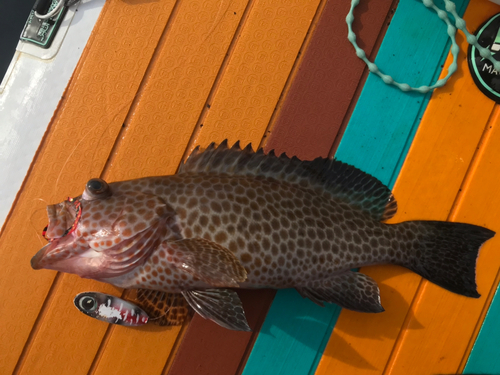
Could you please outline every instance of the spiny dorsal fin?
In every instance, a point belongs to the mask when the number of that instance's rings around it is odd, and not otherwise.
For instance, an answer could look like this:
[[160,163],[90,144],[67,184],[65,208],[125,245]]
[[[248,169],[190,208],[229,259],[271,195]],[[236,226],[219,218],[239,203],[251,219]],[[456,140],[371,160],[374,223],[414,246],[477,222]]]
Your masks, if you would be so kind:
[[189,312],[189,305],[181,293],[169,293],[160,291],[144,289],[137,289],[133,297],[136,301],[136,302],[150,317],[149,322],[162,326],[179,325],[183,323]]
[[290,183],[297,184],[303,187],[327,191],[338,199],[357,207],[369,213],[377,220],[385,220],[391,218],[397,212],[397,203],[391,192],[384,184],[374,177],[352,166],[333,159],[317,158],[311,161],[302,161],[295,157],[290,158],[283,153],[278,157],[272,150],[266,156],[262,148],[254,152],[250,143],[242,150],[238,141],[229,149],[227,139],[217,147],[213,142],[207,149],[203,150],[198,146],[181,166],[178,173],[207,173],[270,177]]

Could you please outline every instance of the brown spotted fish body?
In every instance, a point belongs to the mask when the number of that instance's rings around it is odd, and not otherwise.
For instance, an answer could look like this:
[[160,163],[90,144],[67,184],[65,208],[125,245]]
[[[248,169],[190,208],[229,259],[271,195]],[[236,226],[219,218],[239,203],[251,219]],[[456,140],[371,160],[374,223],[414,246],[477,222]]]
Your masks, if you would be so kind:
[[[372,176],[339,161],[320,158],[310,162],[251,150],[250,146],[241,151],[238,144],[229,149],[225,142],[216,148],[213,144],[203,152],[196,150],[173,176],[153,177],[107,184],[99,179],[90,180],[82,197],[49,207],[48,243],[32,260],[32,267],[53,269],[103,281],[122,287],[180,293],[195,311],[227,328],[249,330],[241,304],[233,288],[296,288],[301,294],[317,303],[332,302],[356,311],[383,312],[377,284],[367,276],[349,269],[367,265],[388,263],[404,266],[452,292],[478,298],[475,281],[475,265],[479,247],[495,233],[484,228],[468,224],[430,221],[414,221],[391,225],[381,223],[396,213],[397,204],[389,189]],[[77,204],[81,205],[81,219],[76,220]]]

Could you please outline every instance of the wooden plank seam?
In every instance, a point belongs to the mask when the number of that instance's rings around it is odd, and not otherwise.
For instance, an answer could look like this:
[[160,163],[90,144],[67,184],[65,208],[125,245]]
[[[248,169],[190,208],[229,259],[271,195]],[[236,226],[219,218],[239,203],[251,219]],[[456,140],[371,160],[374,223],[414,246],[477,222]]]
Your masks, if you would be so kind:
[[[496,272],[495,282],[491,286],[485,298],[483,297],[477,302],[482,304],[481,313],[473,317],[480,320],[470,320],[465,322],[470,326],[475,326],[476,328],[463,338],[469,345],[462,345],[466,350],[457,352],[455,362],[456,369],[450,367],[449,369],[435,368],[434,371],[461,371],[462,364],[468,355],[470,348],[470,343],[475,341],[477,334],[477,327],[481,326],[480,322],[488,310],[492,298],[497,288],[498,272]],[[472,179],[476,178],[475,173],[478,163],[482,161],[480,151],[479,155],[475,154],[468,170],[461,188],[453,205],[448,216],[448,221],[465,221],[456,219],[461,215],[463,202],[467,198],[467,187]],[[405,340],[405,331],[402,331],[403,334],[399,336],[396,342],[391,360],[388,362],[387,367],[384,373],[401,373],[405,367],[397,364],[398,356],[401,352],[405,353],[409,344],[403,347]],[[429,282],[421,278],[417,291],[411,305],[411,310],[414,310],[414,306],[418,307],[421,301],[428,294]],[[408,314],[403,327],[409,330],[416,319],[413,315]],[[491,362],[487,358],[483,358],[482,366],[484,370]],[[432,347],[433,342],[440,338],[431,337],[428,343]],[[479,266],[478,271],[478,277],[484,276]],[[484,283],[478,282],[479,288],[484,287]],[[451,299],[455,299],[464,298],[453,295]],[[491,127],[488,121],[485,132]],[[432,363],[430,366],[429,370],[434,367]],[[448,333],[443,329],[443,334]],[[415,371],[421,371],[418,367]],[[435,319],[442,319],[441,316]],[[491,224],[486,226],[491,228]],[[453,306],[453,310],[458,309]],[[482,259],[480,255],[479,262]],[[464,305],[462,308],[467,309]],[[443,295],[443,291],[439,291]],[[482,144],[483,140],[479,143]]]
[[249,0],[243,12],[243,14],[237,27],[233,37],[212,86],[208,94],[206,102],[200,113],[194,129],[185,150],[182,160],[185,161],[189,156],[197,145],[196,140],[201,132],[206,118],[211,107],[211,103],[214,101],[222,80],[226,71],[233,52],[240,37],[243,28],[250,14],[256,0]]

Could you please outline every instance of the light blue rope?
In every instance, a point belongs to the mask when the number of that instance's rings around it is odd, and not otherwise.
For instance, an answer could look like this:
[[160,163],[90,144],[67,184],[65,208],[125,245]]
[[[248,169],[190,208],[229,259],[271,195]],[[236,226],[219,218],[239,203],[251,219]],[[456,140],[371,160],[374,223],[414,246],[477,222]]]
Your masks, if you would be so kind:
[[390,76],[381,72],[377,65],[368,59],[364,50],[359,47],[356,42],[356,35],[352,29],[352,25],[354,21],[354,8],[359,4],[360,0],[352,0],[350,10],[346,18],[348,29],[348,39],[355,49],[357,56],[365,62],[371,72],[379,76],[386,84],[395,86],[404,92],[415,91],[424,94],[436,88],[444,86],[450,77],[456,72],[457,68],[456,60],[459,52],[459,48],[455,36],[458,28],[465,34],[467,42],[475,47],[479,52],[482,57],[487,59],[493,63],[495,70],[500,71],[500,61],[495,60],[489,50],[480,46],[477,41],[476,37],[467,31],[465,21],[457,14],[455,4],[450,0],[445,0],[445,7],[446,11],[452,14],[455,20],[455,27],[451,23],[446,12],[440,9],[434,4],[433,0],[421,0],[426,7],[431,8],[437,13],[438,17],[448,25],[447,29],[447,33],[452,43],[451,52],[454,59],[448,69],[448,73],[445,78],[440,79],[430,86],[412,87],[406,83],[400,83],[396,81]]

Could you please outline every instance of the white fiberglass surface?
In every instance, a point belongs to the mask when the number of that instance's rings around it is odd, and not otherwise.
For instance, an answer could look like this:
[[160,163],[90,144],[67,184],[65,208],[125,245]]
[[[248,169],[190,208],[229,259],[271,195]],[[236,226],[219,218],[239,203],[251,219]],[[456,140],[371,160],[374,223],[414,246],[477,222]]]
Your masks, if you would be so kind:
[[0,185],[0,226],[2,226],[8,213],[21,186],[38,147],[57,106],[78,62],[97,19],[106,0],[83,0],[79,5],[58,52],[53,58],[44,60],[23,52],[16,52],[4,82],[5,86],[0,95],[0,174],[2,178]]

